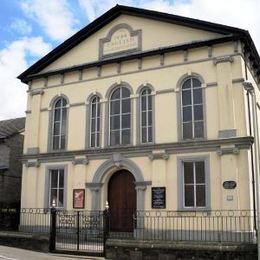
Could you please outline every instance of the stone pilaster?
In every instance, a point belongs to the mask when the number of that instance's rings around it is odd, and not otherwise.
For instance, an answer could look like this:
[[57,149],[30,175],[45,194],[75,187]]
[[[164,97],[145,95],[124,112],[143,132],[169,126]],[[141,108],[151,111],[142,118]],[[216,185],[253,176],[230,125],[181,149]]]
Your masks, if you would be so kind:
[[31,97],[31,111],[30,120],[29,125],[30,123],[29,130],[30,134],[28,137],[27,144],[28,148],[28,152],[33,151],[39,151],[39,144],[40,124],[40,117],[41,99],[44,92],[43,89],[36,89],[38,90],[34,90],[30,93]]
[[215,64],[217,71],[218,96],[219,123],[219,138],[228,138],[236,135],[236,128],[234,108],[234,100],[232,80],[232,68],[233,58],[230,56],[222,56],[224,57],[219,57],[214,60],[214,64]]
[[222,198],[220,207],[224,210],[234,210],[239,208],[238,192],[239,186],[238,184],[234,189],[228,189],[223,187],[223,183],[227,181],[235,181],[237,185],[238,183],[238,168],[237,157],[239,153],[239,150],[234,147],[221,147],[219,152],[218,150],[217,154],[220,156],[220,170],[221,180]]
[[145,191],[147,187],[145,186],[140,186],[136,185],[137,199],[137,208],[136,206],[137,211],[141,211],[144,210],[145,204]]

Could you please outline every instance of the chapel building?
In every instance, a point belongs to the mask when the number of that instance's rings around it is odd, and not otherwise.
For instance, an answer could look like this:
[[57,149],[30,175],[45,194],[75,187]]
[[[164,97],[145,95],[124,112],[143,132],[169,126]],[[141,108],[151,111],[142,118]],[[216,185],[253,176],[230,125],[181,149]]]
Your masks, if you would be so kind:
[[49,208],[53,206],[62,209],[104,210],[107,204],[111,213],[111,228],[118,231],[132,231],[132,217],[135,212],[162,210],[184,212],[223,210],[255,210],[255,176],[258,170],[256,127],[260,117],[260,59],[252,39],[247,31],[233,27],[147,10],[117,5],[78,32],[22,73],[18,78],[28,85],[28,96],[24,148],[21,208]]

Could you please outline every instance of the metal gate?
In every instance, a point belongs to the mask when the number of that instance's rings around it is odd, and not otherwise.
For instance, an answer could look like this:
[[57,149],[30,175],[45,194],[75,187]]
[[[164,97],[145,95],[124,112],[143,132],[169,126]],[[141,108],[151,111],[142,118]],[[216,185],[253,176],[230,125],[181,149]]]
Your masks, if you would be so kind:
[[64,252],[77,253],[89,255],[105,255],[106,224],[106,213],[102,211],[57,211],[54,209],[52,210],[51,225],[51,230],[50,251],[60,251]]

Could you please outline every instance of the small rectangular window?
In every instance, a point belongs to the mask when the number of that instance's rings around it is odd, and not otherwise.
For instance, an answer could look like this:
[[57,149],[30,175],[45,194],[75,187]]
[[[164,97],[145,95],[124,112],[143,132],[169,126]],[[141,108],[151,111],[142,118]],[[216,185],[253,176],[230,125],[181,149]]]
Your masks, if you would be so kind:
[[64,207],[64,169],[52,169],[50,170],[49,171],[50,184],[49,187],[49,207],[51,207],[55,205],[55,207],[62,208]]
[[184,202],[184,207],[190,207],[195,208],[202,207],[206,207],[206,190],[205,169],[205,162],[203,161],[191,161],[185,162],[184,160],[183,165],[183,180]]
[[192,123],[190,122],[186,123],[183,123],[183,138],[186,139],[191,139],[192,137]]
[[193,104],[191,102],[191,90],[186,90],[182,92],[182,102],[183,106],[189,105]]

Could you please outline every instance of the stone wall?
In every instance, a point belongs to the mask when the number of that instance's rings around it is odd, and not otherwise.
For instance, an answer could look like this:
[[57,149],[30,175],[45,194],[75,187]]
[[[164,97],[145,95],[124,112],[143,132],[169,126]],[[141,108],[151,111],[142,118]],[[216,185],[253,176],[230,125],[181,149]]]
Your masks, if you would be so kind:
[[43,252],[49,252],[49,238],[48,236],[44,236],[28,234],[23,234],[16,232],[0,232],[0,245],[4,245],[9,247],[13,247],[26,249]]
[[7,139],[2,143],[0,145],[0,164],[8,167],[8,170],[0,174],[0,207],[19,207],[20,203],[21,193],[21,184],[22,168],[22,164],[20,158],[22,154],[23,148],[23,143],[24,135],[18,134]]
[[10,148],[6,143],[5,141],[1,142],[0,143],[0,166],[9,166],[9,160],[10,152]]
[[227,259],[245,259],[252,260],[257,259],[257,249],[255,244],[232,244],[197,242],[184,242],[150,241],[122,240],[108,239],[106,245],[106,259],[129,260],[171,260],[200,259],[224,260]]

